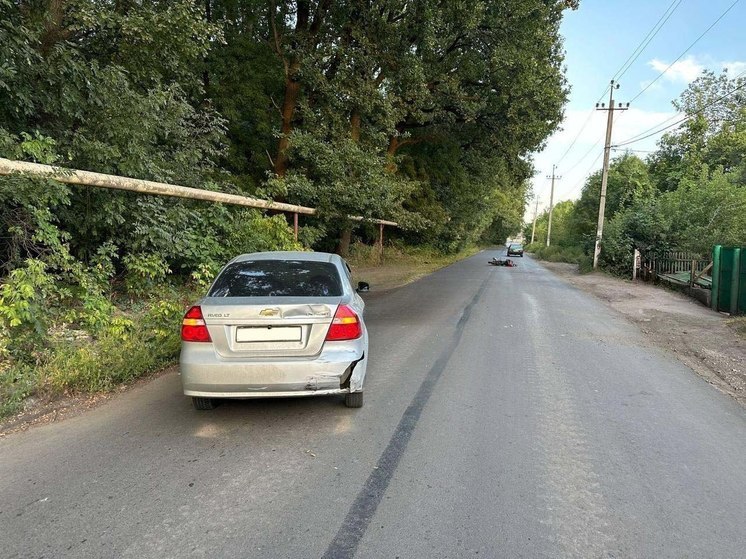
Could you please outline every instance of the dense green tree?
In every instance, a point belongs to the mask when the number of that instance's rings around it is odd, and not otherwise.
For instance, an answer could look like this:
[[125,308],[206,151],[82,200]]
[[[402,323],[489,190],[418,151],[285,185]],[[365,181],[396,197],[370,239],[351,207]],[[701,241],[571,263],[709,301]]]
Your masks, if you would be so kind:
[[[480,239],[497,242],[518,228],[533,167],[530,156],[558,125],[566,95],[559,24],[564,10],[578,6],[571,0],[460,0],[53,0],[0,0],[0,156],[303,203],[319,208],[320,215],[305,222],[300,239],[308,246],[345,252],[353,235],[375,237],[374,227],[348,219],[348,215],[396,219],[403,227],[392,234],[412,244],[427,243],[449,252]],[[193,289],[203,290],[219,266],[239,252],[299,248],[284,216],[226,206],[64,185],[52,180],[0,176],[0,416],[41,385],[51,389],[99,390],[165,364],[178,351],[178,320]],[[73,347],[66,341],[71,329],[83,333]]]
[[[717,76],[711,72],[705,72],[691,84],[673,105],[688,117],[682,125],[662,138],[657,151],[652,154],[645,166],[638,161],[623,167],[616,163],[617,171],[624,174],[625,191],[612,186],[612,170],[609,181],[610,187],[607,214],[609,219],[605,233],[601,260],[610,270],[627,271],[634,247],[644,251],[686,250],[706,256],[715,244],[746,244],[746,224],[743,219],[746,200],[746,164],[746,99],[744,78],[731,79],[726,71]],[[573,218],[580,236],[589,239],[593,214],[586,191]],[[588,187],[599,180],[597,175],[589,179]],[[597,194],[592,202],[597,204]]]
[[[530,155],[558,125],[566,95],[559,28],[563,10],[576,7],[573,2],[506,0],[501,2],[422,0],[389,0],[384,2],[311,0],[134,0],[102,3],[91,0],[0,0],[3,65],[0,69],[0,122],[5,154],[33,158],[33,138],[50,139],[57,162],[77,168],[212,188],[231,189],[319,206],[326,236],[350,235],[349,214],[396,219],[411,230],[406,235],[409,242],[432,242],[450,251],[489,232],[493,239],[516,227],[525,204],[525,185],[532,172]],[[173,269],[188,268],[209,252],[195,249],[203,230],[224,217],[221,210],[91,189],[71,188],[64,204],[54,207],[53,218],[65,235],[72,255],[89,261],[105,243],[112,243],[122,263],[128,254],[157,254]],[[19,214],[11,207],[4,222]]]
[[[615,159],[610,163],[607,181],[607,187],[605,211],[605,216],[608,221],[617,213],[629,207],[638,200],[649,200],[653,195],[653,186],[648,173],[647,165],[637,156],[627,153]],[[571,237],[573,242],[588,251],[594,246],[597,228],[601,186],[601,171],[597,171],[587,179],[580,198],[577,202],[573,212],[568,218],[568,233]]]
[[731,78],[726,70],[718,76],[706,70],[702,76],[695,80],[682,94],[679,100],[673,102],[674,107],[688,118],[678,129],[663,136],[659,144],[659,148],[650,158],[650,173],[660,191],[674,191],[683,179],[698,179],[705,164],[711,171],[719,167],[728,172],[733,172],[732,179],[746,185],[746,77]]
[[[571,230],[572,223],[571,221],[572,215],[576,208],[575,202],[569,200],[557,203],[554,207],[552,214],[552,227],[550,243],[551,246],[566,247],[575,245],[575,239]],[[526,224],[523,230],[524,237],[530,242],[533,231],[534,235],[534,243],[543,246],[546,244],[549,218],[549,210],[547,209],[537,216],[535,233],[533,230],[533,222]]]

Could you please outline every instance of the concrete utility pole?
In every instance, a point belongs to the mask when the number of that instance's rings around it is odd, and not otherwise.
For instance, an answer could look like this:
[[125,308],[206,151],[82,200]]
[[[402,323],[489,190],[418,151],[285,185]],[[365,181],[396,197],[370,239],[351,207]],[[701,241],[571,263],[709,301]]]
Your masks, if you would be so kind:
[[600,243],[602,238],[604,221],[609,159],[611,144],[611,140],[613,121],[613,115],[615,111],[628,110],[629,104],[628,102],[624,108],[620,102],[617,107],[614,106],[613,91],[619,88],[619,84],[615,84],[614,80],[611,80],[610,87],[610,95],[609,108],[605,107],[603,103],[596,105],[596,109],[608,111],[606,135],[604,153],[601,191],[600,196],[597,232],[594,249],[593,266],[594,270],[598,265],[598,259],[601,247]]
[[539,202],[538,195],[536,199],[535,211],[533,221],[533,225],[531,239],[531,244],[535,243],[534,242],[535,236],[536,224],[538,213],[538,206]]
[[553,196],[555,180],[559,180],[563,177],[556,176],[555,172],[556,168],[556,165],[553,165],[552,172],[551,176],[547,175],[546,179],[551,179],[550,201],[549,210],[548,228],[547,231],[546,246],[550,246],[551,231],[553,211]]

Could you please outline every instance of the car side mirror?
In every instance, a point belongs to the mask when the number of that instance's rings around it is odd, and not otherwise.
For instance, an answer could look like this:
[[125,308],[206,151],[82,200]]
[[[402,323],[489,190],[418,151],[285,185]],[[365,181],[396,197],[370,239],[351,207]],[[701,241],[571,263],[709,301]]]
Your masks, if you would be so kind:
[[363,281],[359,282],[358,283],[356,291],[358,292],[358,293],[371,291],[370,290],[370,285],[366,282],[361,282]]

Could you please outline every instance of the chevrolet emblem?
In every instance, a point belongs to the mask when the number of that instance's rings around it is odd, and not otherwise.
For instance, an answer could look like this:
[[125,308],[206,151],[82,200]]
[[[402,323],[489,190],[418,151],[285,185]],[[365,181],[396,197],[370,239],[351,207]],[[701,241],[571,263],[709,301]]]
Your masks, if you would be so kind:
[[269,317],[279,316],[280,314],[280,309],[276,308],[267,308],[262,310],[261,310],[259,314],[260,316]]

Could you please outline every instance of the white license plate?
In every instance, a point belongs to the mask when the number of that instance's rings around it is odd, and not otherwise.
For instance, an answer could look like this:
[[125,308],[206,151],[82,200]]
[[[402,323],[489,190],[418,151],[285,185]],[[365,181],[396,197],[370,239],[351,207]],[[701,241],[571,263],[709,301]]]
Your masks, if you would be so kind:
[[236,330],[236,342],[278,342],[282,341],[291,342],[300,342],[302,337],[302,330],[300,326],[295,326],[291,327],[241,327]]

